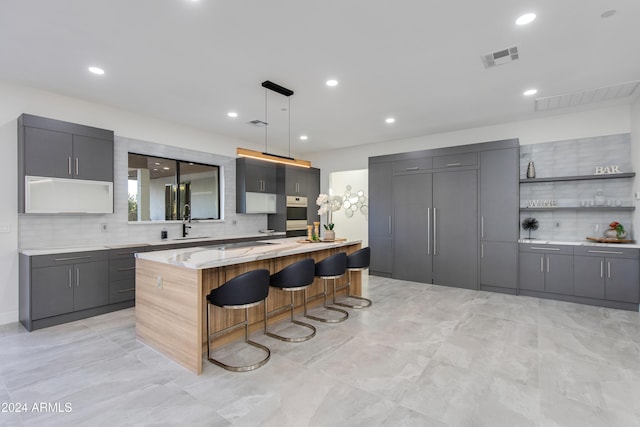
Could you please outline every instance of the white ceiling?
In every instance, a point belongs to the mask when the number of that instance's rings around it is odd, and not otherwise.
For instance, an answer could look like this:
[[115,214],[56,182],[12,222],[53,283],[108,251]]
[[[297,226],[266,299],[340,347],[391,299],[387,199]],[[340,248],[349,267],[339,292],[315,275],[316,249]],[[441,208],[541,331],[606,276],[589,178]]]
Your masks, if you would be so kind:
[[[1,0],[0,5],[0,79],[44,89],[263,144],[265,140],[264,130],[245,124],[252,119],[264,120],[266,97],[269,126],[268,151],[286,155],[288,148],[287,98],[261,88],[261,81],[270,80],[294,91],[291,101],[291,153],[303,153],[549,115],[535,112],[535,97],[524,98],[522,91],[536,86],[539,98],[603,87],[640,79],[640,0],[489,0],[445,1],[423,0],[199,0]],[[521,59],[490,69],[484,69],[480,55],[516,45]],[[513,21],[524,12],[535,12],[538,18],[529,26],[517,27]],[[86,72],[89,65],[104,67],[106,74],[99,77]],[[340,81],[338,87],[328,88],[324,82],[331,77]],[[618,12],[606,20],[599,16],[611,8]],[[397,122],[388,126],[383,119],[393,115]],[[240,115],[234,120],[225,115],[232,109]],[[300,133],[310,136],[307,142],[297,140]],[[630,102],[636,94],[617,102]]]

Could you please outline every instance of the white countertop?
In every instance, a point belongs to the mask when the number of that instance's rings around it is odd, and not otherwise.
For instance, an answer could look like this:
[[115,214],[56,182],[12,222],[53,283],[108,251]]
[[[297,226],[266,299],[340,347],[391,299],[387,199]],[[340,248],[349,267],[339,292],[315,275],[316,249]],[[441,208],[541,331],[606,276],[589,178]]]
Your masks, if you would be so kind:
[[587,240],[583,241],[555,241],[549,240],[527,239],[519,239],[518,241],[519,243],[532,244],[544,245],[545,244],[562,245],[583,246],[606,247],[614,248],[618,247],[629,248],[640,248],[640,244],[634,243],[599,243]]
[[262,238],[272,236],[276,237],[285,236],[286,232],[275,232],[270,234],[263,233],[215,236],[210,236],[194,237],[170,239],[151,242],[135,242],[119,244],[109,244],[102,246],[95,246],[44,248],[22,249],[18,251],[24,255],[31,256],[68,253],[114,249],[120,249],[145,246],[159,246],[175,244],[190,243],[195,243],[207,241],[219,241],[250,238]]
[[283,239],[261,240],[268,243],[250,247],[221,249],[215,246],[197,247],[140,253],[136,253],[136,258],[193,269],[204,269],[274,258],[310,252],[360,243],[360,240],[349,240],[342,242],[298,243],[304,237],[292,237]]

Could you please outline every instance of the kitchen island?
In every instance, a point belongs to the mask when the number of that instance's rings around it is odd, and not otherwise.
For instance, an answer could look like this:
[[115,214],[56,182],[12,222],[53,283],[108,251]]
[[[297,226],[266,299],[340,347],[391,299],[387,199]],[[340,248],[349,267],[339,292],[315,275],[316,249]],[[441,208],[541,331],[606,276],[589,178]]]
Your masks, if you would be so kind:
[[[245,314],[227,310],[212,309],[212,331],[206,331],[207,294],[228,280],[245,272],[261,268],[268,269],[272,274],[293,263],[306,258],[312,258],[317,261],[342,251],[348,254],[360,249],[360,241],[304,243],[298,237],[251,242],[150,252],[136,254],[136,335],[139,340],[159,351],[193,372],[200,374],[202,370],[202,355],[206,350],[208,333],[214,333],[242,321]],[[267,310],[271,312],[290,303],[290,296],[281,290],[271,288],[267,300]],[[249,310],[250,331],[262,329],[264,315],[262,305]],[[218,339],[213,344],[215,348],[242,337],[244,331],[238,330]],[[353,295],[361,295],[361,274],[355,271],[352,275],[351,291]],[[308,291],[308,296],[320,294],[324,288],[321,280],[317,279]],[[296,311],[302,311],[302,295],[296,295],[295,303]],[[286,318],[288,313],[284,312],[270,319],[270,323]],[[337,279],[336,287],[344,284],[348,278]],[[321,304],[322,300],[317,298],[310,306]]]

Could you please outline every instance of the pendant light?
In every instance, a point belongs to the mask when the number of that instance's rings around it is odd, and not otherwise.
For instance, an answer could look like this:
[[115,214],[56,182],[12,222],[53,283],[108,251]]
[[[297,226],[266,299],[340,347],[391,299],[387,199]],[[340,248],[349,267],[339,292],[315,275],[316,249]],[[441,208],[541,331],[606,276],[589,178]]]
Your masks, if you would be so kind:
[[[292,90],[285,88],[268,80],[261,83],[265,90],[265,151],[261,152],[237,147],[237,156],[256,159],[276,163],[300,167],[310,168],[312,163],[306,160],[297,159],[290,157],[291,139],[291,129],[290,96],[294,94]],[[288,111],[289,117],[289,124],[288,134],[289,142],[289,156],[285,156],[269,153],[267,143],[268,143],[267,96],[267,89],[271,90],[287,97],[289,105]]]

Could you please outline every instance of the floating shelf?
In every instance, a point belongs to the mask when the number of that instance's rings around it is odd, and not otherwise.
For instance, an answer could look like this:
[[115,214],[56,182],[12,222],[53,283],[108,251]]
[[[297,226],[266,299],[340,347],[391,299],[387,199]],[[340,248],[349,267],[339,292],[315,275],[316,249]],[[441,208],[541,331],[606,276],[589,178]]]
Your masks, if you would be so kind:
[[610,174],[594,175],[580,175],[576,176],[554,177],[539,178],[527,179],[520,179],[520,183],[536,183],[549,182],[568,181],[591,180],[612,179],[627,178],[631,178],[636,176],[635,172],[631,172],[629,173]]
[[624,206],[616,207],[609,207],[605,206],[601,207],[566,207],[521,207],[519,211],[525,211],[529,212],[534,211],[635,211],[635,207]]

